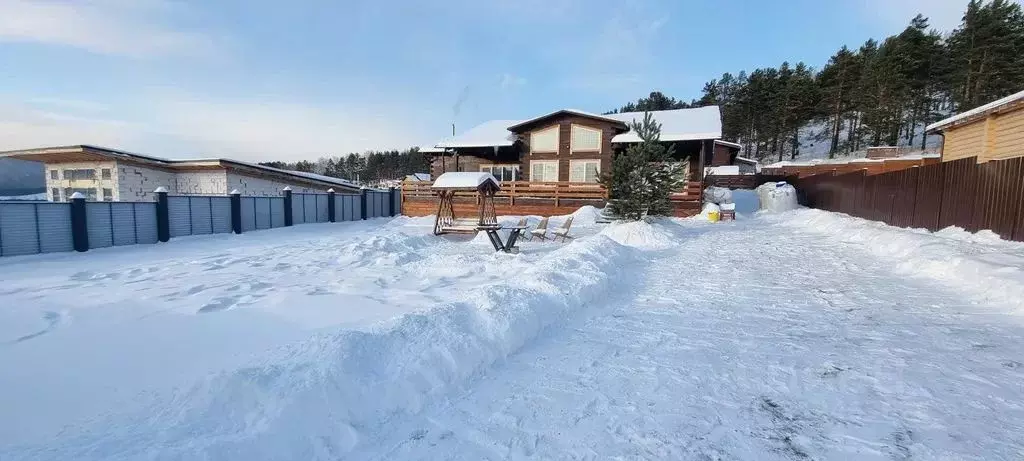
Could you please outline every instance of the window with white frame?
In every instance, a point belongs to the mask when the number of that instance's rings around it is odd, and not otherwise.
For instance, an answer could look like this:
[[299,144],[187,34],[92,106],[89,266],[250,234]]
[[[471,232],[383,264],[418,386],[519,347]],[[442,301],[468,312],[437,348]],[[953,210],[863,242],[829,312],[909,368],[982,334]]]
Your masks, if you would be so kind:
[[480,165],[480,172],[487,172],[491,174],[500,181],[518,181],[520,168],[519,165],[505,165],[496,164],[492,165]]
[[596,152],[600,151],[601,145],[601,130],[578,125],[572,125],[571,130],[571,152]]
[[534,182],[554,182],[558,181],[558,161],[531,161],[531,173],[530,180]]
[[570,167],[569,181],[580,183],[597,183],[600,176],[600,160],[570,160]]
[[557,125],[543,130],[535,131],[530,134],[530,146],[531,152],[547,153],[558,152],[559,134],[559,128]]

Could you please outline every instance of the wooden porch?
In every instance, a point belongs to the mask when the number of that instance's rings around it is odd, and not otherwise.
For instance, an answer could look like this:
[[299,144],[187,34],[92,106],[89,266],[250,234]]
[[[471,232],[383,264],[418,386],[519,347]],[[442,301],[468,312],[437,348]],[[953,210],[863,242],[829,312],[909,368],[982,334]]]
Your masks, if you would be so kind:
[[[590,205],[601,208],[608,201],[607,191],[602,185],[561,182],[505,181],[501,185],[501,189],[495,196],[494,203],[498,215],[527,215],[552,216],[569,214],[583,206]],[[402,214],[408,216],[426,216],[437,213],[438,199],[436,193],[431,188],[431,182],[406,181],[402,183],[401,206]],[[675,207],[675,216],[691,216],[700,212],[701,182],[689,182],[684,189],[673,195],[672,200]],[[474,213],[478,204],[477,194],[457,192],[453,203],[457,213]]]

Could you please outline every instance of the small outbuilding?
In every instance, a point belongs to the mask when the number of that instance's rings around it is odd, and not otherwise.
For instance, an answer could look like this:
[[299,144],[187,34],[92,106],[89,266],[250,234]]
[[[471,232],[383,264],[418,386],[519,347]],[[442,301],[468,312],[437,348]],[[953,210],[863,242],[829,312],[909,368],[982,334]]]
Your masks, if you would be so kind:
[[[494,196],[500,189],[499,183],[495,177],[489,173],[483,172],[449,172],[440,175],[431,187],[437,194],[439,200],[434,229],[434,235],[440,235],[446,233],[471,233],[489,227],[498,227],[494,200]],[[456,198],[459,193],[464,197],[475,195],[477,210],[476,216],[468,215],[460,217],[456,215],[455,206]]]
[[953,116],[930,125],[926,129],[927,134],[941,134],[943,138],[941,159],[943,162],[976,156],[978,163],[1017,157],[1024,155],[1024,90],[1006,97]]

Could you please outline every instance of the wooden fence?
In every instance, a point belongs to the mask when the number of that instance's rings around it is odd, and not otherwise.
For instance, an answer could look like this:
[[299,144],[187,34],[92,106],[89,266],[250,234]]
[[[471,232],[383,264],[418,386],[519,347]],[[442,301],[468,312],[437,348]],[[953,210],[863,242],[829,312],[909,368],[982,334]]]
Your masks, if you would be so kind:
[[806,206],[844,213],[901,227],[925,228],[933,231],[951,226],[957,226],[972,232],[988,228],[1005,239],[1024,241],[1024,157],[977,164],[975,157],[953,161],[927,165],[887,173],[871,175],[864,171],[838,175],[833,172],[802,178],[796,181],[801,201]]
[[708,175],[705,179],[704,183],[705,187],[721,187],[733,189],[754,189],[763,184],[770,182],[787,181],[793,179],[785,176],[760,174],[747,174],[743,175]]
[[[582,206],[589,205],[603,207],[608,199],[607,191],[602,185],[559,182],[506,181],[501,183],[501,188],[495,198],[496,211],[500,215],[558,215],[571,213]],[[431,189],[431,182],[404,181],[402,185],[402,214],[409,216],[423,216],[436,213],[437,197]],[[702,186],[700,182],[690,182],[678,193],[672,196],[676,216],[688,216],[699,213]],[[470,213],[475,209],[477,196],[474,192],[456,192],[454,203],[457,212]]]

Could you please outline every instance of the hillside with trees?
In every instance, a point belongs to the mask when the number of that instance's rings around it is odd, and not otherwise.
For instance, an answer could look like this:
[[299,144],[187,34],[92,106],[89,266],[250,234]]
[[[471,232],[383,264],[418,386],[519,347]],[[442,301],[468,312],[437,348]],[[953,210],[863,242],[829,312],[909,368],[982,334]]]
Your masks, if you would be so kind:
[[429,173],[429,158],[416,147],[401,151],[380,151],[368,152],[363,154],[351,153],[345,156],[322,157],[314,162],[305,160],[292,163],[276,161],[272,162],[262,162],[261,165],[282,169],[314,173],[334,177],[357,181],[367,184],[372,184],[388,180],[400,179],[412,173]]
[[944,33],[931,28],[923,15],[916,16],[902,32],[879,41],[870,38],[855,50],[843,46],[818,70],[802,62],[725,74],[705,84],[700,98],[687,103],[655,92],[616,111],[661,110],[718,104],[723,110],[723,138],[743,143],[745,154],[764,161],[778,161],[797,158],[810,143],[825,143],[829,158],[879,145],[919,146],[923,150],[929,141],[924,136],[924,127],[952,113],[969,109],[1024,89],[1024,15],[1020,4],[1011,0],[973,1],[967,5],[961,24],[955,30]]

